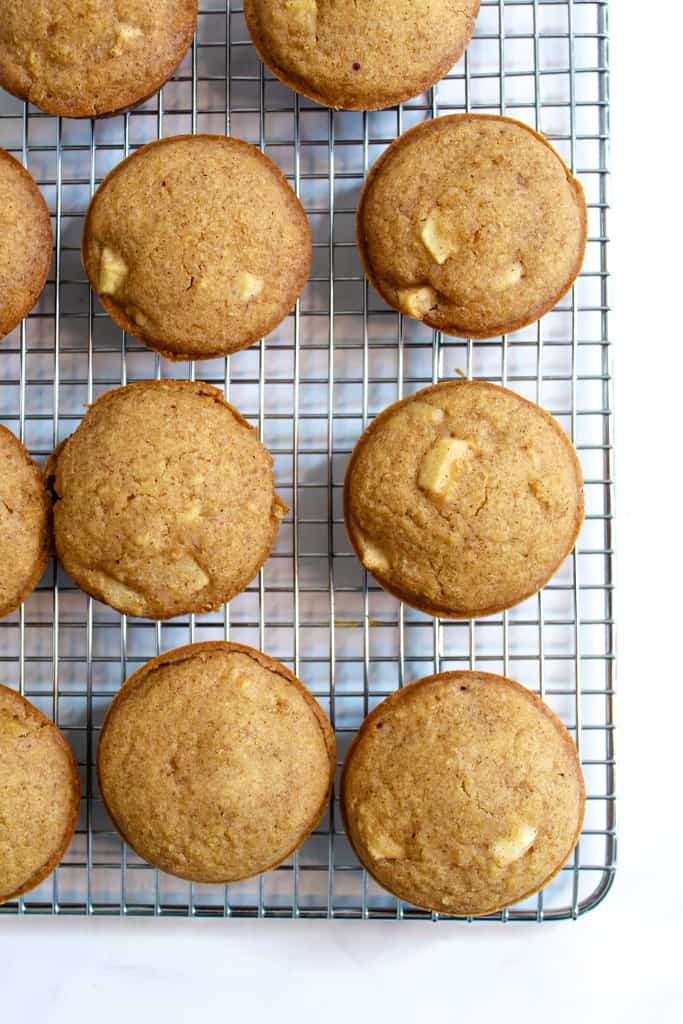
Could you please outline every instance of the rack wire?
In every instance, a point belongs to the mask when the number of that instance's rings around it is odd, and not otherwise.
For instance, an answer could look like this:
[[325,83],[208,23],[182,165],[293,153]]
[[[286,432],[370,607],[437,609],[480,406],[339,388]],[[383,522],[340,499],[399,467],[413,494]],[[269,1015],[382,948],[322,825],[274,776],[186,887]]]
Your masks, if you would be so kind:
[[[52,212],[56,246],[48,286],[33,313],[0,345],[0,420],[16,433],[39,461],[76,428],[87,404],[106,390],[136,379],[187,376],[212,382],[258,429],[274,456],[279,491],[291,507],[273,554],[255,582],[220,613],[157,623],[123,617],[81,593],[53,562],[27,604],[0,624],[0,680],[27,696],[61,727],[77,754],[82,776],[82,812],[75,841],[58,870],[35,891],[0,909],[0,914],[118,915],[281,918],[448,918],[417,910],[384,893],[360,868],[344,835],[336,800],[305,846],[287,864],[257,879],[228,886],[193,885],[165,875],[141,861],[115,834],[101,804],[93,763],[104,710],[126,677],[148,659],[183,643],[228,637],[261,648],[289,665],[314,693],[336,727],[340,761],[366,712],[396,688],[435,671],[476,667],[512,676],[541,696],[559,714],[577,741],[587,785],[587,816],[580,842],[568,866],[538,896],[485,920],[552,920],[573,918],[598,904],[610,888],[615,868],[612,371],[608,325],[608,13],[606,0],[484,0],[468,54],[436,88],[401,107],[376,113],[332,112],[297,96],[272,77],[257,59],[236,0],[201,0],[197,35],[184,63],[158,96],[125,115],[95,122],[53,118],[0,92],[0,144],[17,156],[36,178]],[[586,477],[586,520],[577,549],[543,592],[507,613],[467,623],[433,619],[402,605],[379,589],[352,555],[341,519],[341,486],[348,453],[371,417],[395,399],[454,375],[502,383],[550,409],[576,443]],[[478,342],[448,338],[388,309],[365,282],[354,241],[354,210],[367,169],[396,135],[426,118],[462,111],[506,113],[544,132],[585,186],[589,209],[589,238],[584,268],[571,294],[538,324],[503,338]],[[258,145],[286,173],[310,217],[314,246],[311,278],[294,311],[270,337],[228,359],[171,365],[116,329],[88,288],[78,253],[87,202],[106,172],[142,143],[182,132],[229,133]]]

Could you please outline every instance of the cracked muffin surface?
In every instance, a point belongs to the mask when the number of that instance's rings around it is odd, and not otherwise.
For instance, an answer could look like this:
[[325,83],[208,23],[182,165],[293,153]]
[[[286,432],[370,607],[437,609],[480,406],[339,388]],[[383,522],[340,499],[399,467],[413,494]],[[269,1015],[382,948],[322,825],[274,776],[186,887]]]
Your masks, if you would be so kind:
[[348,837],[360,861],[381,885],[403,900],[426,909],[459,915],[485,915],[531,896],[550,881],[568,859],[578,840],[584,816],[585,788],[576,748],[567,730],[553,712],[527,689],[504,677],[478,672],[445,672],[408,685],[382,702],[365,720],[349,750],[342,770],[340,802]]
[[371,169],[357,209],[357,238],[366,273],[383,299],[394,308],[448,334],[465,337],[486,338],[512,332],[536,320],[555,305],[570,288],[583,262],[587,233],[587,211],[582,188],[546,140],[524,124],[504,117],[466,114],[447,116],[423,123],[395,140]]
[[432,386],[383,410],[357,442],[347,468],[344,485],[344,517],[349,538],[357,556],[385,590],[426,613],[452,618],[480,617],[511,607],[540,590],[572,550],[584,517],[583,476],[574,447],[560,426],[547,412],[508,389],[484,382],[452,381]]
[[308,221],[298,198],[276,166],[255,147],[230,137],[198,135],[173,137],[146,145],[116,167],[98,188],[87,211],[82,241],[82,261],[91,284],[112,320],[151,348],[172,359],[206,358],[228,354],[245,347],[271,332],[293,307],[308,277],[312,248]]
[[0,21],[0,85],[19,98],[27,100],[48,114],[77,118],[101,116],[123,110],[152,96],[174,72],[192,42],[197,16],[197,0],[67,0],[3,0]]
[[43,196],[34,180],[21,164],[4,149],[0,148],[0,340],[13,329],[34,306],[42,291],[48,275],[52,256],[53,238],[49,212]]
[[214,883],[236,881],[267,871],[289,857],[318,823],[329,799],[336,764],[334,735],[325,714],[305,687],[282,664],[244,645],[211,641],[180,648],[155,659],[132,676],[113,701],[104,721],[97,754],[98,774],[103,801],[119,832],[141,857],[165,871],[191,881]]
[[78,768],[70,747],[58,729],[21,695],[0,684],[0,904],[8,901],[38,886],[58,864],[71,841],[79,813],[80,791]]
[[88,411],[81,425],[52,455],[46,471],[55,496],[53,512],[55,544],[60,563],[82,589],[123,613],[156,619],[216,609],[243,590],[258,572],[274,545],[286,507],[275,494],[272,457],[251,427],[214,387],[201,383],[174,381],[151,381],[132,384],[106,393]]
[[479,7],[479,0],[244,0],[244,12],[247,26],[260,57],[285,84],[319,103],[335,108],[354,110],[372,110],[390,107],[420,94],[444,76],[461,57],[470,41]]
[[44,486],[40,468],[33,462],[24,445],[8,430],[0,424],[0,618],[15,610],[33,591],[44,571],[49,557],[50,531],[50,501]]

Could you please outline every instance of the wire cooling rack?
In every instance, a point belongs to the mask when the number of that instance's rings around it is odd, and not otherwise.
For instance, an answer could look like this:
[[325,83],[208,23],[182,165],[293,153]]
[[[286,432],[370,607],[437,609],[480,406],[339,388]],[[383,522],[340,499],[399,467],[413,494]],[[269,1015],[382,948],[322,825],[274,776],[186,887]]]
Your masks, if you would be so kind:
[[[614,641],[612,588],[613,440],[607,281],[608,140],[607,3],[602,0],[484,0],[468,54],[435,89],[398,109],[375,113],[332,112],[298,97],[264,71],[249,40],[239,2],[202,0],[197,36],[184,64],[158,96],[126,115],[95,122],[52,118],[0,92],[0,145],[14,153],[37,179],[52,212],[57,246],[48,285],[34,312],[0,346],[0,419],[22,438],[39,462],[76,427],[87,404],[106,390],[136,379],[191,376],[214,383],[255,424],[274,456],[279,491],[292,507],[272,556],[255,582],[219,614],[181,618],[163,624],[123,617],[81,593],[54,563],[23,608],[0,624],[0,680],[24,693],[64,730],[81,765],[83,799],[78,834],[62,865],[39,889],[1,908],[1,914],[37,914],[432,919],[384,893],[361,869],[345,839],[336,800],[312,837],[286,865],[258,879],[224,887],[192,885],[164,875],[142,862],[114,833],[100,800],[94,766],[98,732],[105,710],[126,677],[149,658],[183,643],[227,637],[262,648],[289,665],[312,690],[335,725],[341,759],[366,712],[395,688],[437,670],[475,667],[512,676],[545,699],[569,727],[580,751],[588,794],[585,829],[571,862],[541,894],[490,919],[539,921],[575,917],[600,902],[610,887],[615,865],[613,722]],[[502,383],[551,410],[577,444],[586,480],[586,521],[576,551],[542,593],[507,613],[471,622],[438,621],[403,606],[375,586],[350,551],[341,516],[341,486],[348,453],[370,419],[387,404],[433,382],[459,375]],[[445,337],[388,309],[365,282],[354,242],[354,210],[367,169],[396,135],[426,118],[466,110],[509,114],[545,133],[583,183],[589,204],[589,239],[584,269],[572,293],[538,324],[500,339],[476,342]],[[116,329],[92,296],[80,265],[79,246],[85,208],[99,180],[134,148],[155,138],[186,132],[229,133],[260,146],[289,177],[309,215],[315,244],[311,278],[296,309],[270,337],[228,359],[173,365]]]

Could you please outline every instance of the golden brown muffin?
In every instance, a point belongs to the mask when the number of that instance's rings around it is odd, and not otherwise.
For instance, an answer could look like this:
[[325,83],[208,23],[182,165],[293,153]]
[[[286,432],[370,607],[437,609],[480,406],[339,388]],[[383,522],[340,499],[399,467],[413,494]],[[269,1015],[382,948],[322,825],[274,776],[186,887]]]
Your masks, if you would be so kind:
[[357,239],[365,270],[374,287],[391,307],[446,333],[463,337],[486,338],[512,332],[536,320],[553,307],[571,287],[583,263],[587,234],[587,211],[582,188],[546,140],[524,124],[504,117],[466,114],[448,116],[420,124],[393,142],[372,168],[361,195],[357,216]]
[[578,840],[584,817],[585,789],[577,751],[566,729],[552,711],[525,688],[501,676],[468,671],[443,673],[420,680],[385,699],[365,720],[346,757],[342,773],[340,803],[349,840],[362,864],[385,889],[417,907],[459,915],[488,915],[532,895],[549,882],[565,864]]
[[429,387],[383,410],[358,441],[349,462],[344,483],[344,517],[349,538],[357,556],[385,590],[428,614],[458,619],[490,615],[523,601],[544,586],[572,549],[584,518],[583,477],[575,449],[558,423],[544,410],[504,387],[482,382],[452,381]]
[[0,684],[0,904],[13,899],[36,887],[55,869],[69,846],[75,830],[79,813],[80,789],[78,768],[70,747],[59,730],[30,703],[16,692]]
[[40,468],[33,462],[24,446],[10,431],[0,425],[0,619],[14,611],[36,587],[47,565],[50,543],[50,501],[44,486]]
[[309,224],[297,197],[275,165],[255,147],[230,137],[201,135],[173,137],[146,145],[116,167],[104,180],[92,200],[87,213],[82,240],[82,260],[90,282],[110,316],[121,327],[170,359],[210,358],[242,349],[272,331],[292,308],[307,279],[312,250]]
[[444,76],[461,57],[470,41],[479,7],[478,0],[354,0],[244,0],[245,19],[256,49],[264,63],[288,86],[312,100],[331,107],[352,110],[376,110],[396,105],[424,92]]
[[10,332],[32,308],[43,290],[51,263],[53,239],[49,212],[44,199],[31,175],[4,149],[0,148],[0,339]]
[[328,719],[305,687],[281,663],[241,644],[214,642],[186,646],[154,659],[130,678],[113,701],[103,725],[96,759],[101,793],[110,816],[125,841],[144,859],[168,873],[197,882],[222,883],[248,878],[277,866],[295,851],[317,824],[328,802],[335,771],[335,741]]
[[3,0],[0,21],[0,85],[19,98],[28,101],[49,114],[78,118],[100,116],[124,110],[150,97],[167,81],[181,61],[192,41],[197,17],[197,0],[67,0]]
[[208,384],[174,381],[139,382],[108,392],[92,405],[80,426],[54,453],[46,471],[55,495],[54,526],[56,553],[64,568],[83,590],[123,613],[155,619],[214,610],[242,591],[257,573],[273,548],[286,507],[275,494],[272,459],[255,430]]

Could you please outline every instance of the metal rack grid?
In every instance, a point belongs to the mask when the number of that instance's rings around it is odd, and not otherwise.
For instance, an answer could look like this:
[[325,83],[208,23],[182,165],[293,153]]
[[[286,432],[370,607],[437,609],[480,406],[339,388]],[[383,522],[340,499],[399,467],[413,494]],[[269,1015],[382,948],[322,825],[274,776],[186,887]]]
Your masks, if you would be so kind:
[[[366,712],[395,688],[434,671],[475,666],[513,676],[544,698],[569,726],[581,754],[588,794],[586,824],[572,861],[540,895],[490,919],[543,921],[575,917],[599,903],[611,885],[615,864],[613,720],[614,644],[612,580],[612,411],[607,268],[608,164],[607,0],[483,0],[475,35],[466,56],[435,89],[398,109],[375,113],[332,112],[296,96],[265,72],[250,44],[239,2],[201,0],[197,37],[179,71],[158,96],[126,115],[95,122],[52,118],[1,93],[0,144],[15,154],[37,179],[52,211],[57,246],[49,283],[34,312],[0,345],[0,419],[20,436],[40,462],[81,420],[84,405],[104,391],[134,379],[189,376],[213,382],[259,429],[275,458],[278,490],[292,507],[273,555],[253,584],[220,613],[159,623],[125,618],[85,596],[53,563],[27,604],[0,624],[0,679],[28,696],[60,726],[76,750],[82,774],[82,813],[75,842],[55,874],[28,896],[0,908],[2,915],[57,914],[241,917],[435,918],[389,897],[360,869],[345,838],[335,800],[314,835],[286,865],[258,879],[225,887],[192,885],[155,871],[122,845],[101,807],[93,765],[99,725],[113,693],[141,663],[165,650],[195,640],[230,638],[258,646],[292,667],[314,693],[336,726],[340,760]],[[370,418],[396,398],[455,374],[503,383],[548,408],[577,444],[586,479],[586,522],[576,551],[543,592],[510,612],[470,623],[434,620],[403,606],[377,588],[351,554],[341,517],[341,486],[348,453]],[[427,117],[467,110],[510,114],[544,132],[583,182],[589,205],[589,241],[584,269],[572,293],[537,325],[498,340],[476,342],[445,337],[388,309],[365,282],[354,242],[354,209],[367,169],[395,135]],[[192,131],[233,134],[260,146],[286,173],[308,212],[315,244],[311,278],[296,309],[270,337],[228,359],[172,365],[122,334],[102,311],[87,285],[78,254],[84,210],[101,177],[136,147],[158,137]]]

